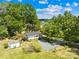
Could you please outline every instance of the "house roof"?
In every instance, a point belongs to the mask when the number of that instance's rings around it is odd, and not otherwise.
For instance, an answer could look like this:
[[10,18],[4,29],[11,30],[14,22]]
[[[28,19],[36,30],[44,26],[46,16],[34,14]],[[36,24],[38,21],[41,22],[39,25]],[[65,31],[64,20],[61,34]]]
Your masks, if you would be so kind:
[[3,11],[0,7],[0,13],[3,13]]
[[8,45],[19,43],[19,41],[15,40],[10,40],[8,43]]
[[0,14],[5,14],[6,13],[6,9],[0,8]]
[[38,35],[39,37],[39,32],[30,32],[25,34],[27,35],[25,36],[31,36]]

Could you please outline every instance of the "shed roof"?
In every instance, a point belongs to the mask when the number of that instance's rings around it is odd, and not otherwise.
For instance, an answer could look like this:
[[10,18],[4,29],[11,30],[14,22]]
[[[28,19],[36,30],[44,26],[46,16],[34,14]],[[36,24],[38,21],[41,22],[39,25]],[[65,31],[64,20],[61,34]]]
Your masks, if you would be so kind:
[[9,45],[19,43],[19,41],[15,40],[10,40],[8,43]]
[[25,34],[28,36],[39,35],[39,32],[30,32]]

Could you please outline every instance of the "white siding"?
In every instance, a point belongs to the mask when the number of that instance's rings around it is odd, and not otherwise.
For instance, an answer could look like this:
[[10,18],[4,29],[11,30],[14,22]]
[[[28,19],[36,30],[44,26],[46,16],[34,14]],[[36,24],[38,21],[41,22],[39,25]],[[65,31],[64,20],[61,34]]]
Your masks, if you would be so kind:
[[20,47],[20,43],[16,43],[9,45],[9,48],[15,48]]
[[29,37],[28,40],[39,39],[39,37]]

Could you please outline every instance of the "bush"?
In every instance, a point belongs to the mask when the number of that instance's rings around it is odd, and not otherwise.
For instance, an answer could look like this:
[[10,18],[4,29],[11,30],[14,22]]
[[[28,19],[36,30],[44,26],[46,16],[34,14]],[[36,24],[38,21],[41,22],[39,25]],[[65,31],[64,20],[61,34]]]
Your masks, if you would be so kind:
[[42,48],[38,41],[39,40],[33,40],[32,42],[32,46],[35,52],[41,52]]
[[31,41],[31,44],[23,48],[23,52],[28,53],[37,52],[41,52],[41,50],[42,50],[40,45],[37,40],[33,40],[35,41]]
[[39,41],[34,41],[33,43],[32,41],[32,46],[35,52],[41,52],[42,49],[39,43],[37,42]]
[[8,48],[8,44],[6,43],[4,43],[4,48]]
[[31,53],[35,51],[33,49],[32,46],[29,45],[29,46],[24,47],[23,50],[24,53]]

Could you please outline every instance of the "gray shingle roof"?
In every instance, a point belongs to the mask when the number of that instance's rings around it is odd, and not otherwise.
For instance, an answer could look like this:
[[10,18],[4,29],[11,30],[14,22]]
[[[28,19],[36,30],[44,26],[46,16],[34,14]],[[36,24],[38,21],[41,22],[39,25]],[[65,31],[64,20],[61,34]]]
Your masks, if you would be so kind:
[[30,33],[26,33],[26,36],[39,36],[39,32],[28,32]]
[[10,40],[8,43],[8,45],[15,44],[19,42],[20,41],[14,40]]

